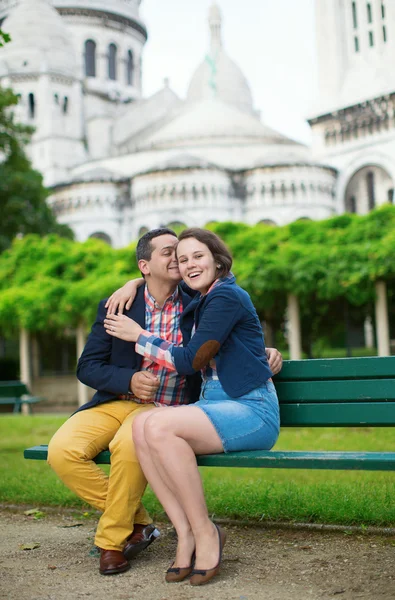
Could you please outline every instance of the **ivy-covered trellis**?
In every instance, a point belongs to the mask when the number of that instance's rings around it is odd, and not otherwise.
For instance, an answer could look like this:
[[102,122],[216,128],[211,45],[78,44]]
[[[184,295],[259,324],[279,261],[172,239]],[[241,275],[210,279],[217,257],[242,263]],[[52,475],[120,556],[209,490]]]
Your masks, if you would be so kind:
[[[248,290],[261,317],[275,330],[282,322],[287,308],[290,327],[291,358],[300,357],[302,341],[313,339],[332,330],[341,317],[345,307],[368,314],[376,307],[376,326],[379,354],[389,354],[389,331],[386,298],[393,295],[395,288],[395,206],[386,205],[364,216],[345,214],[322,221],[299,221],[283,227],[263,225],[249,226],[239,223],[217,223],[210,225],[228,244],[234,255],[234,271],[241,286]],[[0,255],[0,330],[3,336],[21,335],[21,372],[24,379],[28,377],[27,358],[24,354],[29,334],[42,331],[63,331],[66,327],[76,329],[79,351],[83,345],[87,328],[95,316],[98,300],[107,296],[128,279],[139,275],[135,257],[135,245],[117,251],[97,239],[79,243],[53,235],[45,237],[29,235],[15,240],[11,248]],[[301,328],[304,336],[297,335]]]

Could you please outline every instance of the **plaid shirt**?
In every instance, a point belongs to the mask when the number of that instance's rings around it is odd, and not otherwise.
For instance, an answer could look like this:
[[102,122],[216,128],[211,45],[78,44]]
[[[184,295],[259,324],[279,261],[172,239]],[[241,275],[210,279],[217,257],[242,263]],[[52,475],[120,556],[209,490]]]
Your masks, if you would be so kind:
[[[180,325],[180,319],[183,308],[182,299],[178,289],[167,299],[161,308],[157,303],[146,287],[145,290],[145,303],[146,307],[145,312],[146,334],[156,336],[162,338],[171,344],[178,346],[183,346],[183,340]],[[174,369],[169,370],[165,365],[161,365],[157,363],[149,357],[145,357],[142,362],[141,370],[148,370],[159,378],[160,385],[153,399],[148,401],[158,405],[176,405],[186,403],[185,392],[186,377],[177,374]],[[136,402],[146,403],[146,402],[136,398]]]
[[[164,339],[164,336],[157,336],[146,330],[139,337],[136,343],[135,349],[137,353],[143,356],[151,361],[155,361],[157,365],[169,370],[175,371],[175,365],[172,350],[175,345],[182,345],[172,343]],[[215,362],[213,358],[208,365],[202,369],[202,375],[205,380],[210,379],[218,379]],[[209,289],[206,293],[207,294],[215,287],[219,286],[232,276],[231,274],[226,277],[215,280]],[[195,332],[195,325],[192,331],[192,336]]]

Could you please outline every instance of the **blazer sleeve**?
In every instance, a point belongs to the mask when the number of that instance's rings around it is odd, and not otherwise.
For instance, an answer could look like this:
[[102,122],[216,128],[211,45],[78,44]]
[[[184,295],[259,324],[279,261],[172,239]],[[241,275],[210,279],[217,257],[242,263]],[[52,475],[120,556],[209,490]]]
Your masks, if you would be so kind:
[[144,332],[139,338],[136,344],[136,351],[152,360],[169,368],[174,368],[180,375],[190,375],[202,369],[218,352],[221,346],[226,340],[232,330],[241,317],[242,311],[241,303],[237,296],[227,291],[218,290],[212,297],[208,296],[201,311],[201,317],[195,332],[186,347],[179,347]]
[[[99,303],[97,315],[83,351],[77,365],[77,377],[83,383],[97,390],[104,390],[116,394],[126,394],[130,391],[129,387],[131,378],[138,369],[123,367],[111,363],[111,359],[113,347],[113,338],[105,332],[103,321],[108,311],[105,308],[105,299]],[[130,352],[133,352],[134,344],[130,343]]]

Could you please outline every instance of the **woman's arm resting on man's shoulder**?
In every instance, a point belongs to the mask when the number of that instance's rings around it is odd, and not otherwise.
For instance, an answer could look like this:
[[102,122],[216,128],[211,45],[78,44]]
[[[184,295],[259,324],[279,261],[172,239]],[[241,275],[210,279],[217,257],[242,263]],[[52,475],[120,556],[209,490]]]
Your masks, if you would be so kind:
[[144,284],[144,278],[138,278],[133,280],[128,281],[124,286],[116,290],[108,299],[105,305],[108,314],[122,314],[125,307],[128,311],[131,307],[136,295],[138,287]]

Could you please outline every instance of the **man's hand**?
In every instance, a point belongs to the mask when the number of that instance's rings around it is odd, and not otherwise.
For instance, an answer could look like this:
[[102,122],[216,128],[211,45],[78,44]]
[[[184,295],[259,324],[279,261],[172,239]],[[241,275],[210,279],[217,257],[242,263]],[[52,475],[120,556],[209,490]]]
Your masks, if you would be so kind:
[[140,371],[135,373],[131,379],[130,388],[134,395],[138,398],[142,400],[149,400],[153,398],[160,384],[159,378],[155,376],[155,375],[148,371]]
[[281,353],[276,349],[274,348],[266,348],[266,352],[270,369],[274,375],[278,374],[281,370],[283,361]]

